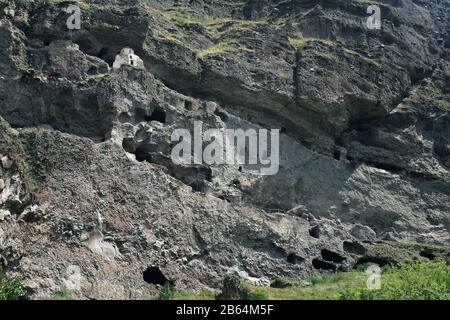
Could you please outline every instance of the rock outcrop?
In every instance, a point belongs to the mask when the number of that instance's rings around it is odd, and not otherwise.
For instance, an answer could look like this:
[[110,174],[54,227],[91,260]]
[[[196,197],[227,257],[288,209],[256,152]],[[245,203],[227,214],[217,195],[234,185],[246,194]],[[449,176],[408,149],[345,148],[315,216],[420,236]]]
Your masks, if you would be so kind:
[[[168,281],[180,290],[219,289],[226,274],[231,272],[257,279],[298,278],[329,270],[347,270],[364,261],[396,261],[394,257],[380,254],[380,243],[448,244],[450,239],[450,120],[449,1],[379,0],[383,19],[382,30],[367,29],[367,2],[352,0],[329,1],[277,0],[218,1],[98,0],[0,0],[0,264],[7,274],[23,276],[28,298],[45,298],[68,285],[75,296],[83,298],[147,298]],[[202,121],[206,129],[280,128],[280,171],[274,176],[253,176],[246,166],[174,164],[171,160],[172,132],[180,127],[193,131],[195,121]],[[113,70],[114,61],[123,48],[131,48],[140,60],[138,67],[126,63]],[[71,4],[81,7],[81,30],[67,29],[67,7]],[[420,256],[426,258],[425,250],[414,247]]]

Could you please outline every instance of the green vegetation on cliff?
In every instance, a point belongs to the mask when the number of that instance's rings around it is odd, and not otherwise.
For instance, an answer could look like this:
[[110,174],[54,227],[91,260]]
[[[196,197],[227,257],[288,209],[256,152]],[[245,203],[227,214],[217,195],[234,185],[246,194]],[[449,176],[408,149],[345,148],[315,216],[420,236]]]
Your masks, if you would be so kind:
[[[325,274],[307,279],[284,288],[264,287],[245,284],[249,291],[249,295],[251,300],[295,300],[450,300],[450,267],[442,258],[435,261],[413,261],[401,263],[397,266],[387,266],[382,269],[381,278],[381,289],[377,290],[367,289],[367,276],[362,269],[350,272],[342,272]],[[157,298],[175,300],[214,300],[214,294],[209,291],[203,291],[198,294],[190,294],[183,292],[170,291],[168,295],[166,290]]]
[[377,290],[370,290],[366,288],[355,288],[344,291],[340,293],[340,298],[344,300],[450,300],[450,266],[443,260],[440,259],[432,262],[422,262],[418,261],[407,263],[401,263],[400,265],[386,269],[382,278],[381,289]]
[[23,297],[25,293],[20,280],[16,278],[7,278],[0,270],[0,300],[17,300]]

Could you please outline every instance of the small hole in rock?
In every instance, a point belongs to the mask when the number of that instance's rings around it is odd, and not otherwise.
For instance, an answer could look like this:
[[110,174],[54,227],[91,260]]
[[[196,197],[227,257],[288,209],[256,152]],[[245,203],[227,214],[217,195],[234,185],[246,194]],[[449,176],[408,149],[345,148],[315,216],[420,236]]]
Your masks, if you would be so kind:
[[123,112],[119,115],[118,119],[120,123],[129,123],[131,121],[131,117],[127,112]]
[[334,152],[334,159],[336,160],[340,160],[341,152],[339,150],[335,149]]
[[135,151],[135,146],[134,139],[132,138],[124,138],[122,142],[122,146],[125,151],[129,153],[134,153]]
[[207,187],[204,181],[200,180],[198,180],[191,182],[187,182],[188,185],[192,187],[193,191],[197,192],[206,193],[207,189]]
[[422,250],[419,254],[421,254],[419,255],[430,260],[434,260],[436,257],[436,256],[432,251],[428,249],[426,249]]
[[304,258],[301,257],[293,253],[290,253],[287,257],[287,262],[293,264],[298,264],[304,261]]
[[324,261],[320,259],[315,258],[312,260],[312,264],[315,269],[322,270],[330,270],[334,271],[336,270],[336,266],[333,264],[329,262]]
[[324,260],[336,263],[340,263],[346,260],[346,258],[335,252],[331,251],[327,249],[323,249],[322,251],[321,249],[321,255]]
[[98,73],[98,68],[93,66],[89,68],[87,72],[88,75],[94,75]]
[[115,59],[115,56],[110,48],[104,47],[102,48],[101,48],[97,55],[97,57],[103,60],[109,64],[111,66],[112,66]]
[[166,111],[159,107],[157,107],[152,113],[150,116],[146,116],[145,119],[147,121],[156,121],[164,124],[165,122],[166,124]]
[[192,105],[193,107],[192,101],[188,100],[185,100],[184,105],[185,105],[185,109],[188,110],[192,110]]
[[231,201],[229,200],[231,199],[227,198],[227,196],[223,195],[219,195],[218,198],[224,201],[229,202]]
[[134,112],[134,117],[135,123],[140,123],[146,121],[146,111],[144,109],[140,108],[136,108]]
[[367,249],[361,244],[357,242],[344,241],[343,243],[343,247],[344,251],[354,254],[360,255],[364,255],[366,253]]
[[167,279],[158,267],[148,267],[143,273],[143,278],[146,283],[150,284],[159,285],[163,286],[168,282],[172,284],[172,282]]
[[227,122],[229,118],[227,114],[225,112],[218,109],[216,109],[214,113],[218,116],[220,117],[220,118],[223,122]]
[[152,156],[152,155],[151,151],[150,153],[146,145],[143,145],[135,149],[134,153],[136,157],[136,160],[140,162],[146,161],[151,162],[154,160]]
[[318,239],[319,237],[320,239],[320,235],[321,231],[319,226],[317,225],[308,230],[310,235],[311,236]]
[[240,187],[241,185],[241,183],[239,179],[233,179],[232,181],[232,185],[236,187]]
[[382,267],[386,265],[392,264],[393,262],[392,260],[386,257],[368,256],[363,256],[362,258],[358,259],[355,265],[355,268],[361,265],[366,265],[364,264],[371,263],[376,264]]

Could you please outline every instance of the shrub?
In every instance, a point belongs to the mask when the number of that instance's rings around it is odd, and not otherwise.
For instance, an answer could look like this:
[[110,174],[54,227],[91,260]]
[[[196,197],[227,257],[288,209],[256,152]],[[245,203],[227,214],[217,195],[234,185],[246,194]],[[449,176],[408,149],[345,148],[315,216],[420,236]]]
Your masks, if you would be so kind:
[[268,300],[268,295],[264,292],[258,291],[260,292],[250,292],[249,295],[249,300]]
[[21,284],[20,280],[16,278],[10,279],[0,273],[0,300],[17,300],[22,298],[25,294],[25,292]]
[[58,291],[53,294],[52,299],[55,300],[74,300],[74,299],[71,294],[69,290],[65,288],[63,289]]
[[166,282],[162,290],[157,297],[157,300],[174,300],[175,296],[175,292],[174,288],[172,284],[168,282]]

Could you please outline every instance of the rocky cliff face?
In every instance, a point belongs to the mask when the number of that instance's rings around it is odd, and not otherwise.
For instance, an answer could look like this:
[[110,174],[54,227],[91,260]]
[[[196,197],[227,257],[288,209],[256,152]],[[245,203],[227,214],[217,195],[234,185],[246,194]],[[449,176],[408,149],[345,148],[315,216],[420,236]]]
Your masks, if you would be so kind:
[[[369,30],[366,24],[369,1],[249,0],[76,0],[0,0],[0,8],[0,206],[0,264],[8,274],[22,276],[30,298],[44,298],[66,286],[83,298],[146,298],[168,280],[179,289],[196,290],[205,287],[216,288],[229,271],[263,285],[275,277],[297,278],[325,270],[347,270],[362,261],[384,262],[390,256],[375,249],[384,241],[441,244],[450,242],[450,63],[449,56],[450,2],[446,0],[385,0],[375,3],[381,7],[382,30]],[[172,132],[178,128],[192,129],[196,120],[211,128],[280,128],[280,173],[272,176],[255,176],[245,166],[203,165],[199,166],[177,165],[170,160]],[[131,48],[144,61],[145,69],[126,66],[112,71],[113,59],[125,47]],[[65,10],[71,4],[81,7],[81,30],[68,30],[66,23],[71,14]]]

